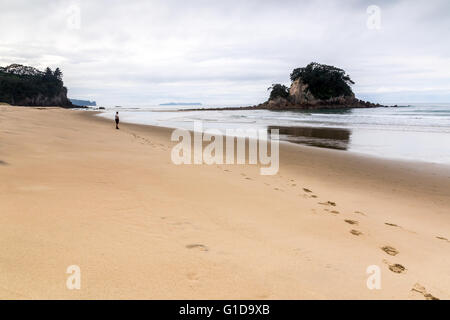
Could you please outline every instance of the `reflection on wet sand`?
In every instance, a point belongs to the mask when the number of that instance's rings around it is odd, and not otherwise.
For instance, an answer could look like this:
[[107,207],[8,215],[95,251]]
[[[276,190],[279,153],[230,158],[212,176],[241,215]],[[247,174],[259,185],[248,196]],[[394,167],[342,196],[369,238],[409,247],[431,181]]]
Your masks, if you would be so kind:
[[342,150],[347,150],[349,145],[351,133],[350,129],[334,128],[308,127],[296,127],[274,126],[269,126],[268,128],[269,134],[271,129],[279,129],[280,139],[295,143],[318,147]]

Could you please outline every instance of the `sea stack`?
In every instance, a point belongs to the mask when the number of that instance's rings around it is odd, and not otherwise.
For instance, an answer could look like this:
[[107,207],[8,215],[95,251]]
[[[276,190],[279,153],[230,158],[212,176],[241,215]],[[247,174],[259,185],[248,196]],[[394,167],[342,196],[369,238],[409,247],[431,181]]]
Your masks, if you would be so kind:
[[282,110],[285,109],[309,109],[354,108],[365,108],[382,107],[382,105],[369,102],[357,99],[351,88],[353,82],[344,70],[331,66],[315,63],[310,63],[306,67],[294,69],[291,75],[291,84],[289,88],[280,84],[274,84],[267,90],[271,91],[269,100],[255,107],[262,109]]

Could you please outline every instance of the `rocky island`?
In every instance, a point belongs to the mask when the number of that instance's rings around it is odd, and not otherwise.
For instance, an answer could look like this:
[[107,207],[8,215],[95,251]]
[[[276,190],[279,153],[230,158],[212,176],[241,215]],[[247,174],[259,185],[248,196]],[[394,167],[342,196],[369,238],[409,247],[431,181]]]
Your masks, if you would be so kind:
[[291,83],[290,87],[280,84],[274,84],[268,88],[270,95],[269,99],[265,102],[258,105],[242,107],[204,109],[189,109],[192,110],[242,110],[257,109],[280,110],[305,109],[329,109],[352,108],[363,108],[386,107],[382,105],[361,100],[356,98],[351,88],[354,83],[343,69],[332,66],[316,63],[310,63],[306,67],[294,69],[290,75]]

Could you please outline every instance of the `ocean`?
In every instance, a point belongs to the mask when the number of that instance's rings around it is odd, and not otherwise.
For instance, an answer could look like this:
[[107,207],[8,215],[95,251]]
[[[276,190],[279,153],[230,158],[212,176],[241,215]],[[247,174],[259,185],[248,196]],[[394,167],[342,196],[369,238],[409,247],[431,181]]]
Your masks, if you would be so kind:
[[[204,128],[232,129],[280,129],[280,140],[316,147],[327,148],[370,155],[384,158],[410,160],[434,163],[450,164],[450,104],[417,104],[386,108],[329,110],[281,111],[258,110],[226,111],[177,111],[194,107],[190,106],[157,106],[135,107],[109,107],[99,115],[113,120],[114,114],[118,110],[122,122],[152,125],[173,128],[193,129],[194,121],[202,121]],[[228,106],[201,106],[201,108],[215,108]]]

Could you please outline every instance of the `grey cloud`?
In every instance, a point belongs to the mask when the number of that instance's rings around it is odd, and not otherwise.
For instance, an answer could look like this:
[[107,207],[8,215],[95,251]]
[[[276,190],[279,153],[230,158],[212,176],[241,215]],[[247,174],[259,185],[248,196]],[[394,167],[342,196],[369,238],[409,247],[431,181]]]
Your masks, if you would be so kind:
[[[431,1],[423,2],[399,1],[251,1],[108,1],[0,0],[0,28],[7,31],[0,34],[0,65],[18,62],[43,68],[47,65],[63,68],[70,96],[93,99],[105,104],[152,104],[175,99],[188,100],[192,98],[207,103],[222,103],[251,104],[267,99],[266,88],[273,82],[289,83],[289,74],[293,68],[315,61],[345,68],[356,82],[354,89],[358,96],[370,98],[380,102],[401,99],[444,101],[450,97],[450,44],[445,40],[450,36],[449,1]],[[366,7],[376,3],[381,9],[381,30],[368,30]],[[81,7],[81,29],[68,28],[68,8],[73,4]]]

